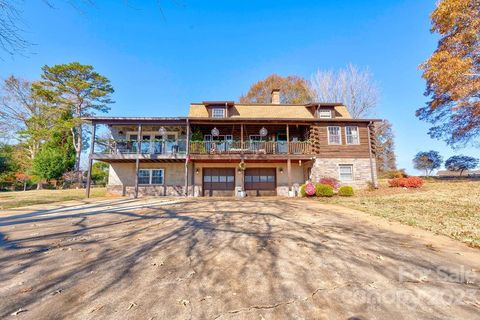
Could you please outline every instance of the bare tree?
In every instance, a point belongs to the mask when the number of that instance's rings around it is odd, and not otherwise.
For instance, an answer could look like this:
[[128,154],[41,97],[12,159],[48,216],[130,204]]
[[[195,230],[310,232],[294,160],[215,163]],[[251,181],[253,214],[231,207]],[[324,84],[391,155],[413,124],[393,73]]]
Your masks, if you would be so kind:
[[[317,102],[339,102],[345,105],[353,118],[364,118],[374,115],[377,105],[379,97],[379,89],[368,68],[362,69],[350,64],[338,71],[323,71],[319,70],[311,76],[310,89]],[[394,149],[394,137],[391,123],[385,120],[375,124],[376,154],[377,167],[380,173],[396,169],[396,157]]]
[[16,137],[22,140],[22,132],[30,131],[30,133],[28,141],[23,141],[32,160],[40,148],[41,141],[40,135],[48,124],[40,119],[46,117],[43,111],[40,99],[36,97],[32,94],[32,82],[11,76],[4,81],[0,98],[0,131],[10,137]]
[[6,0],[0,0],[0,48],[4,51],[11,55],[23,52],[29,45],[28,41],[25,40],[21,35],[22,31],[20,27],[21,22],[21,18],[19,12],[17,8],[12,1]]
[[379,92],[378,87],[368,69],[361,69],[353,65],[349,64],[345,68],[335,72],[318,70],[312,75],[310,83],[312,94],[317,102],[341,102],[347,107],[352,117],[357,118],[371,116],[374,112],[378,102]]

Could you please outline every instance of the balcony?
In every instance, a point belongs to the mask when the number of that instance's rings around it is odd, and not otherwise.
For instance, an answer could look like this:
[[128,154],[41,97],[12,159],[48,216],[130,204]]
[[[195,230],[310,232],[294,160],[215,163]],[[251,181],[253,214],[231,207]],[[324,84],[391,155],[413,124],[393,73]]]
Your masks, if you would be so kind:
[[102,160],[111,159],[135,159],[138,152],[141,159],[181,159],[186,157],[186,139],[168,140],[145,140],[139,141],[135,140],[103,139],[99,139],[95,141],[95,146],[94,159]]
[[198,141],[190,142],[189,153],[193,155],[256,155],[260,156],[265,155],[269,155],[284,156],[288,154],[293,155],[312,155],[311,145],[309,141],[293,141],[288,144],[286,141],[230,141]]

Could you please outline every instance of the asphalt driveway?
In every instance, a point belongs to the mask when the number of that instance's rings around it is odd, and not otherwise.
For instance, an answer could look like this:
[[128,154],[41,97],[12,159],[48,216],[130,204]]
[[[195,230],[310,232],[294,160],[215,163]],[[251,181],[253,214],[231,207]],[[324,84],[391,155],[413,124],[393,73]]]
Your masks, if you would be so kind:
[[480,319],[480,252],[453,240],[424,231],[392,223],[354,211],[325,205],[315,200],[267,198],[243,200],[219,199],[177,199],[150,198],[141,200],[123,199],[72,202],[0,211],[0,318],[33,319],[441,319]]

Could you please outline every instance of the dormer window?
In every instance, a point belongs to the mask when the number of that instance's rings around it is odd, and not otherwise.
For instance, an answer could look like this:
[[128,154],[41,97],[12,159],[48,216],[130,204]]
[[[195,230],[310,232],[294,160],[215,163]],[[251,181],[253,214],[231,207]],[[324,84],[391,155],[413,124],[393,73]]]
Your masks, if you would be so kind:
[[212,118],[225,118],[225,108],[221,107],[223,108],[212,108],[211,111]]
[[318,109],[317,114],[318,117],[321,118],[332,118],[332,110],[328,109]]

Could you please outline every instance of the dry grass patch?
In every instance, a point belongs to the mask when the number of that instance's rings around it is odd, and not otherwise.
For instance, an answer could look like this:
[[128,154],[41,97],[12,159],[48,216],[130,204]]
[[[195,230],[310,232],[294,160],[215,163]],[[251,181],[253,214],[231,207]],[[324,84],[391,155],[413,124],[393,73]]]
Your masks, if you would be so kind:
[[[66,190],[37,190],[8,192],[0,192],[0,209],[5,209],[17,207],[20,207],[38,204],[45,204],[62,201],[77,200],[85,198],[85,189],[68,189]],[[101,197],[106,195],[106,188],[93,188],[91,191],[91,197]]]
[[406,224],[419,227],[457,239],[475,247],[480,247],[480,181],[428,181],[422,189],[388,188],[386,181],[382,181],[379,189],[372,191],[364,190],[358,191],[356,196],[348,198],[338,197],[320,200],[330,203],[339,204],[344,206],[364,211],[368,213]]

